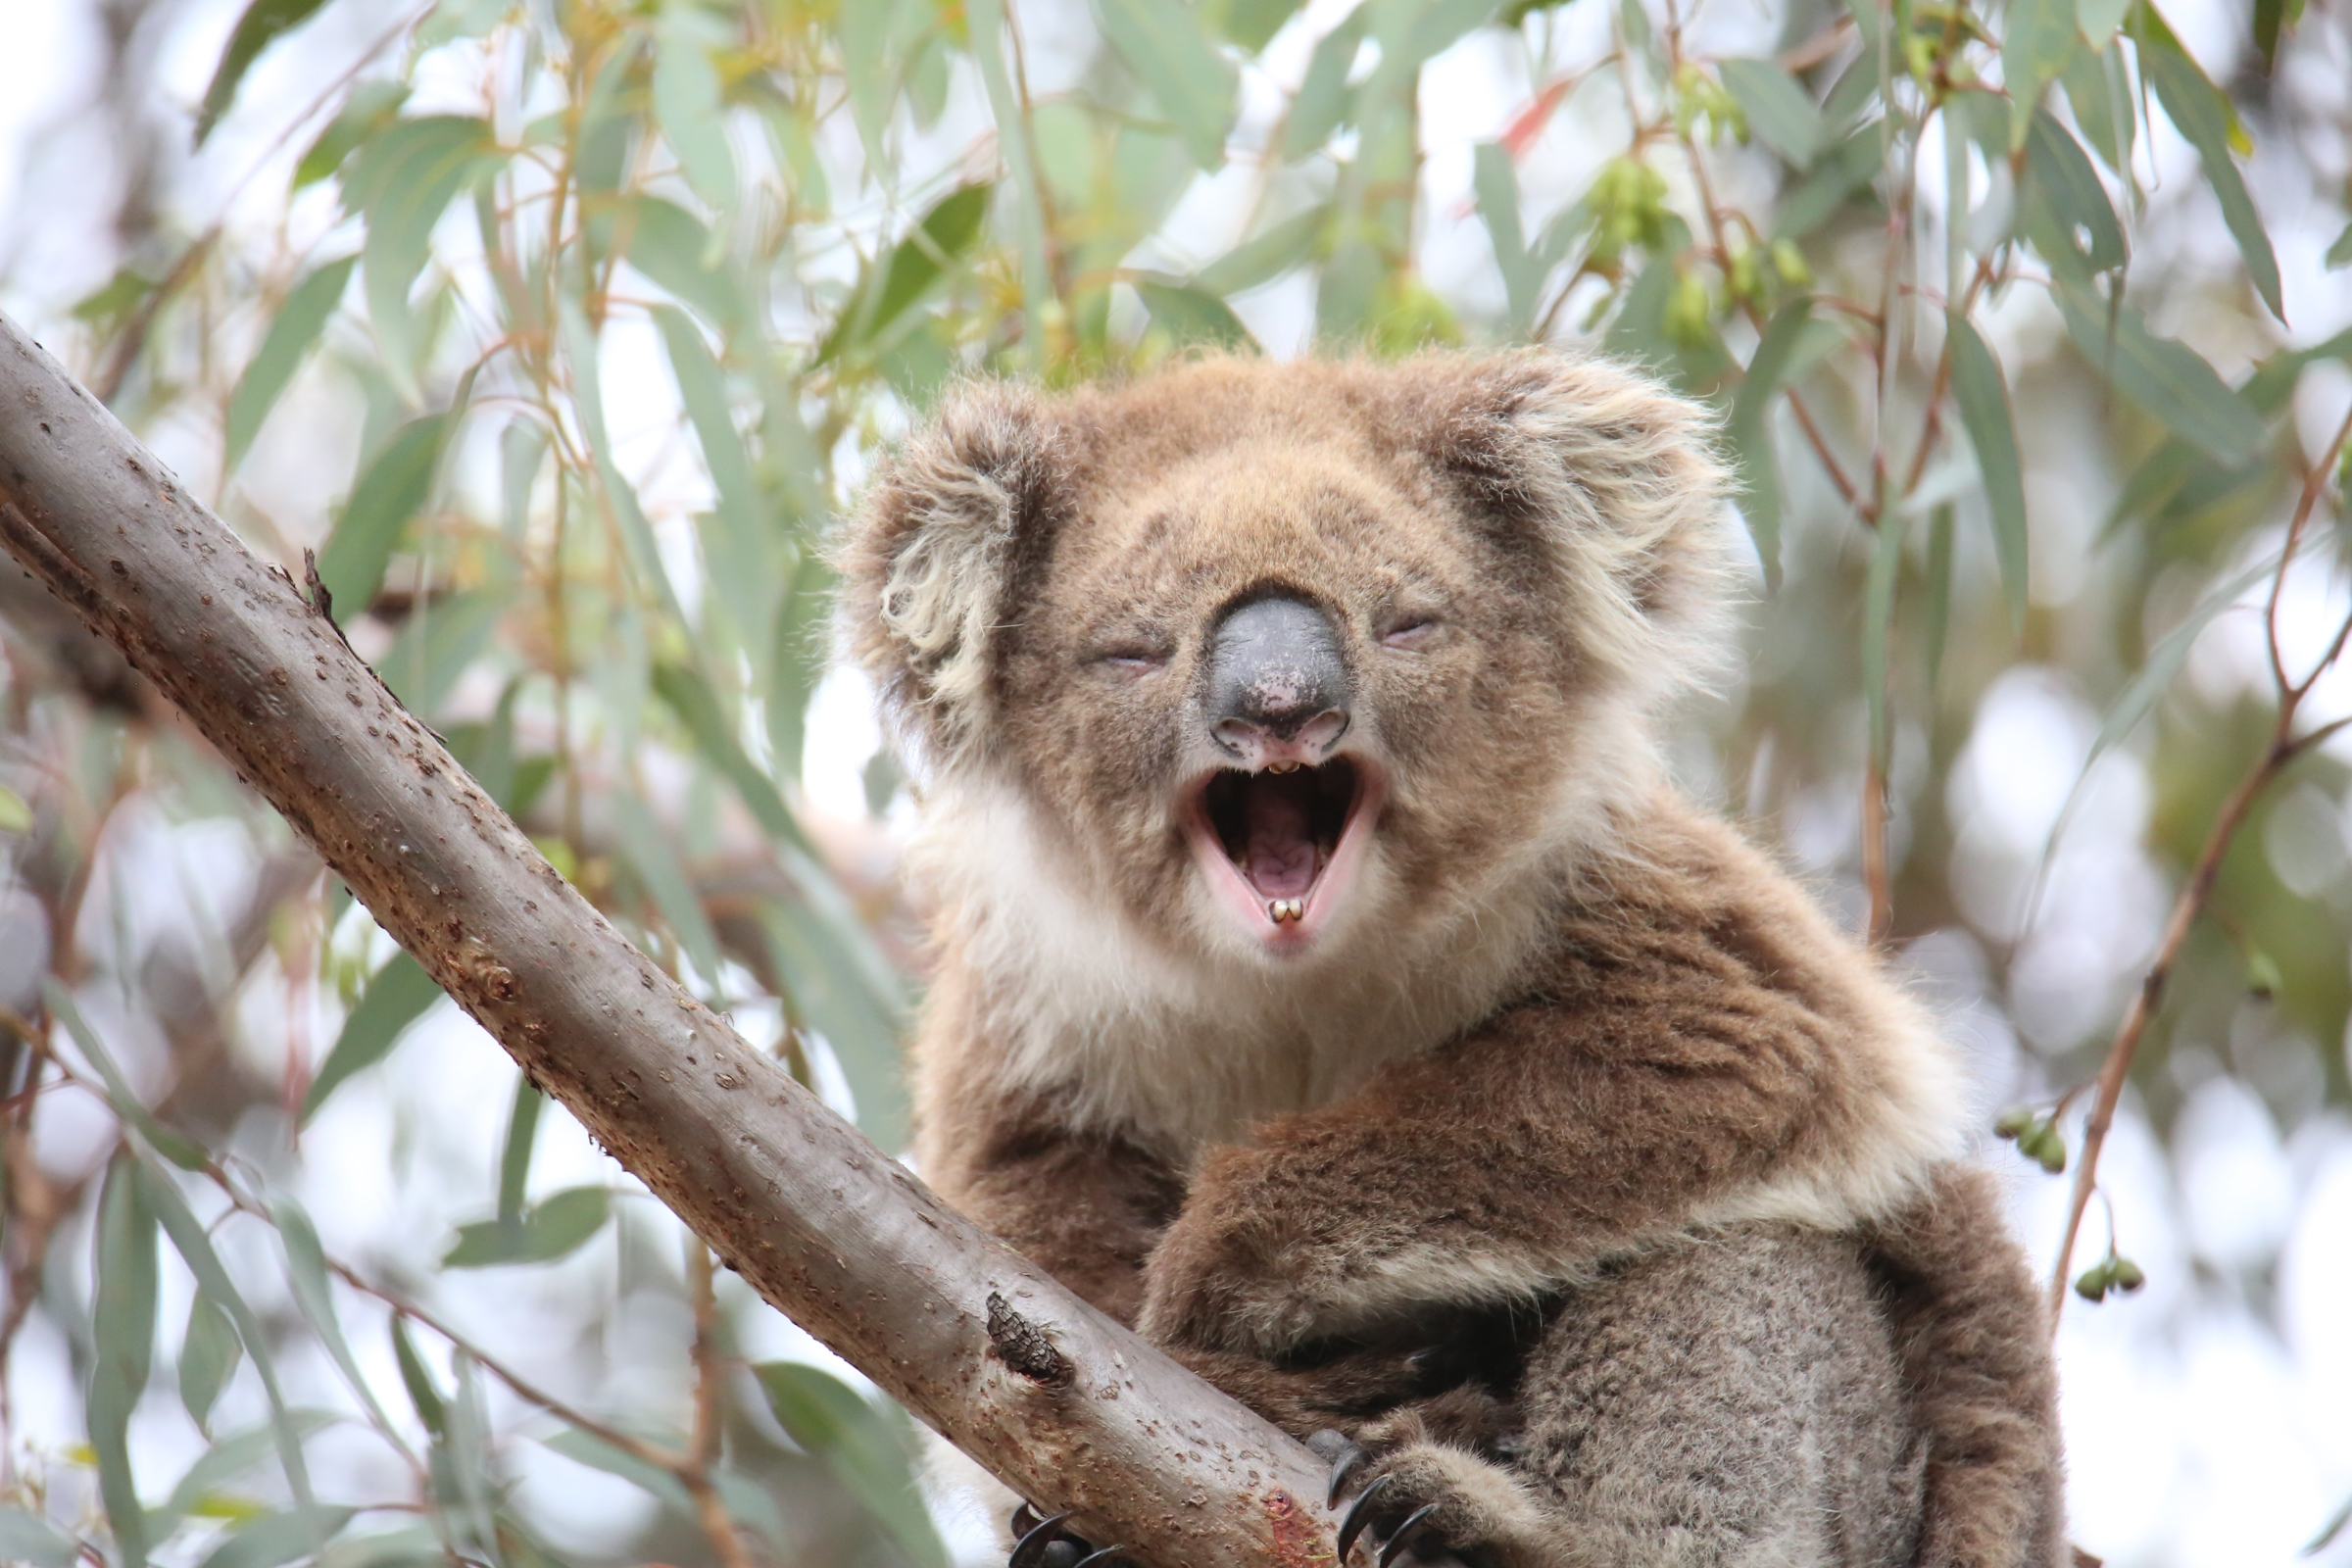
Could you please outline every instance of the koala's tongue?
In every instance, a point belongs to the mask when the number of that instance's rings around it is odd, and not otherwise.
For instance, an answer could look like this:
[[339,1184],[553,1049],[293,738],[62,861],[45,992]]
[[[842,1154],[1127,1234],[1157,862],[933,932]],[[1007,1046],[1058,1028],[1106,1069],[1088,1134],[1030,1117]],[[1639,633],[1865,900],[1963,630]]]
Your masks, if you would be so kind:
[[1263,897],[1286,898],[1303,896],[1311,887],[1319,870],[1320,853],[1307,806],[1298,793],[1256,780],[1243,797],[1243,850],[1238,858],[1250,882]]

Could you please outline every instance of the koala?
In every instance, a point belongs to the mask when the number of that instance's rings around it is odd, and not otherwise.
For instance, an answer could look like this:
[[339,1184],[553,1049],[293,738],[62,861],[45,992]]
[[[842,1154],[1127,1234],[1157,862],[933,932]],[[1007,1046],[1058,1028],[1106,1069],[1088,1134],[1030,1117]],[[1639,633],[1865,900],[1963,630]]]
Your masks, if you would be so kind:
[[[1190,361],[1127,384],[1050,395],[1007,382],[967,384],[882,467],[836,547],[841,643],[873,681],[919,785],[922,824],[909,862],[928,900],[935,965],[912,1056],[919,1170],[954,1205],[1331,1461],[1344,1556],[1515,1568],[1734,1564],[2048,1568],[2062,1551],[2061,1467],[2043,1309],[1984,1175],[1961,1162],[1961,1073],[1924,1015],[1754,846],[1678,794],[1659,760],[1663,715],[1724,661],[1733,584],[1720,467],[1703,413],[1619,364],[1535,351],[1336,362]],[[1093,1555],[1024,1509],[1018,1568]]]

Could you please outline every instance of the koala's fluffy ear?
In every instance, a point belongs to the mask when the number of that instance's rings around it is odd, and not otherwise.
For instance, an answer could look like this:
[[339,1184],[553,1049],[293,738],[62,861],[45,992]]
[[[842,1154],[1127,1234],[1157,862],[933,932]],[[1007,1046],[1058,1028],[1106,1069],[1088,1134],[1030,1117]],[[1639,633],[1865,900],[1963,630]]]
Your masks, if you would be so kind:
[[1530,351],[1501,357],[1454,361],[1421,425],[1429,458],[1464,485],[1476,505],[1507,535],[1541,553],[1571,586],[1579,640],[1592,657],[1627,676],[1655,678],[1662,670],[1694,676],[1720,649],[1735,576],[1723,514],[1728,475],[1714,453],[1712,420],[1705,411],[1616,362]]
[[1004,383],[975,383],[952,394],[933,421],[883,466],[832,555],[841,579],[839,625],[850,653],[876,682],[887,708],[931,763],[951,765],[975,752],[991,694],[992,657],[999,630],[1009,616],[1009,587],[1024,562],[1051,537],[1058,486],[1054,429],[1033,393]]

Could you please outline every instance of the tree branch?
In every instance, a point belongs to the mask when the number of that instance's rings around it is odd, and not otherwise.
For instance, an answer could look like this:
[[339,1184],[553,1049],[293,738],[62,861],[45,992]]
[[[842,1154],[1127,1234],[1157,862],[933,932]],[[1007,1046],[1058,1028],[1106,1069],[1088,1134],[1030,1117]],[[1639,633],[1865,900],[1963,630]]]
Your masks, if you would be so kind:
[[[947,1206],[638,953],[562,877],[274,567],[266,566],[14,322],[0,316],[0,540],[25,569],[121,649],[322,857],[382,924],[599,1142],[765,1298],[1034,1503],[1076,1513],[1073,1527],[1092,1539],[1150,1543],[1136,1556],[1166,1568],[1330,1562],[1335,1541],[1320,1500],[1324,1469],[1307,1450],[1085,1303]],[[1074,1373],[1067,1383],[1039,1385],[991,1354],[987,1303],[993,1294],[1055,1348]]]

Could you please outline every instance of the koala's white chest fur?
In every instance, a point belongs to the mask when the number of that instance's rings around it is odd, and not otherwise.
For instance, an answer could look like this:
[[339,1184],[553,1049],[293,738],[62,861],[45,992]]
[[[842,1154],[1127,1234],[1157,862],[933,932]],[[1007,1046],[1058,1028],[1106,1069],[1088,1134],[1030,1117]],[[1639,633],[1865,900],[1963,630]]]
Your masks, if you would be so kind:
[[1032,808],[1010,790],[966,787],[929,802],[913,858],[918,876],[939,899],[948,940],[970,980],[968,1036],[993,1042],[1014,1088],[1060,1097],[1079,1124],[1122,1133],[1180,1162],[1270,1116],[1329,1104],[1349,1095],[1382,1065],[1441,1043],[1490,1013],[1505,992],[1542,921],[1536,881],[1440,929],[1411,933],[1395,942],[1353,942],[1349,960],[1298,964],[1179,958],[1141,932],[1099,896],[1082,892],[1040,840]]

